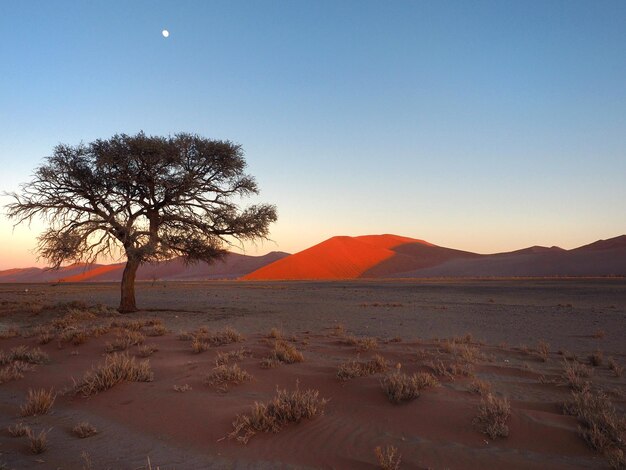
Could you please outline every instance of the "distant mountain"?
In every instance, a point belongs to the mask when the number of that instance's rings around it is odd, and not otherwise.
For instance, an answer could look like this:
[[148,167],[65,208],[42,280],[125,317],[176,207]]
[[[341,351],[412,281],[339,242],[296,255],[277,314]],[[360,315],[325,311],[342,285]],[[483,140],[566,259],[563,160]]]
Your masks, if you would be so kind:
[[333,237],[317,245],[274,262],[244,276],[248,280],[275,279],[339,279],[362,278],[416,278],[439,277],[534,277],[557,276],[626,276],[626,235],[596,242],[570,250],[560,248],[535,246],[510,252],[484,255],[442,247],[420,240],[392,235],[369,235],[357,237]]
[[[289,255],[283,252],[271,252],[262,256],[251,256],[234,253],[230,253],[221,261],[217,261],[211,264],[201,263],[186,266],[182,259],[178,258],[167,261],[143,265],[138,269],[137,280],[191,280],[214,279],[233,279],[241,277]],[[75,282],[90,282],[117,281],[121,280],[124,263],[118,263],[109,265],[91,264],[75,264],[55,270],[36,268],[14,269],[0,271],[0,283]]]

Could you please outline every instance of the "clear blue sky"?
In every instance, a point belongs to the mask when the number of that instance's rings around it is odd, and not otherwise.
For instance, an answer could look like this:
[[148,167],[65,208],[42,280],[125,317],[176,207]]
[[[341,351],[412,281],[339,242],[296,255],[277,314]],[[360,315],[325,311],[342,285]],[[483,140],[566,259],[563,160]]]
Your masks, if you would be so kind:
[[[437,244],[481,252],[502,251],[537,244],[571,247],[626,232],[626,1],[455,1],[142,1],[0,1],[0,190],[14,190],[58,142],[73,144],[121,132],[165,134],[187,131],[241,143],[262,190],[261,199],[278,204],[280,221],[271,229],[274,242],[248,248],[252,254],[278,249],[294,252],[336,234],[394,233],[425,239]],[[40,225],[11,232],[10,224],[0,217],[0,268],[34,263],[30,252]],[[160,33],[165,27],[172,34],[166,40]]]

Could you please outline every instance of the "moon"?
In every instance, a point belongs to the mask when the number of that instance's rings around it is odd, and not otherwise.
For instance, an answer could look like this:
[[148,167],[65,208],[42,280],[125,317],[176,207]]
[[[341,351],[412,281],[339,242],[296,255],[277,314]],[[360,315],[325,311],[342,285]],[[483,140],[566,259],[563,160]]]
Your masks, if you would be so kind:
[[168,38],[170,33],[169,32],[167,29],[163,29],[165,30],[162,30],[162,35],[164,38]]

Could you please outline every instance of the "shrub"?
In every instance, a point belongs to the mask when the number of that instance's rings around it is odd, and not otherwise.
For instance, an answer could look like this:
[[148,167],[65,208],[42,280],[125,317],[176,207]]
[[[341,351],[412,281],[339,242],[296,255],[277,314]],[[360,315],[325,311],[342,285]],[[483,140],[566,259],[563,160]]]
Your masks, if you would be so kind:
[[543,362],[547,362],[548,361],[550,345],[546,342],[544,340],[540,340],[537,345],[537,353],[539,357]]
[[613,357],[609,357],[607,361],[607,362],[609,369],[613,372],[616,377],[621,377],[623,372],[623,368]]
[[0,364],[7,364],[11,362],[18,361],[33,364],[43,364],[49,361],[49,356],[39,348],[33,348],[31,349],[24,345],[23,345],[12,348],[7,355],[3,355],[0,359]]
[[269,338],[276,339],[281,339],[283,336],[283,332],[275,327],[273,327],[270,331],[268,335]]
[[121,354],[115,353],[106,357],[104,364],[87,372],[81,381],[74,384],[74,393],[87,397],[109,389],[122,381],[149,382],[153,380],[153,374],[150,368],[148,360],[137,362],[134,357],[129,357],[128,354]]
[[109,353],[117,351],[124,351],[132,346],[139,345],[143,344],[145,340],[145,336],[137,331],[125,331],[116,337],[112,343],[107,343],[106,348],[106,352]]
[[33,454],[40,454],[46,451],[48,447],[47,438],[48,431],[43,430],[37,435],[30,429],[27,436],[29,443],[29,448]]
[[366,351],[376,349],[378,348],[378,343],[376,338],[370,337],[364,337],[346,336],[342,342],[347,345],[351,346],[355,346],[359,351]]
[[571,389],[579,391],[583,390],[587,386],[588,382],[583,379],[590,377],[593,371],[591,368],[583,364],[576,362],[570,362],[566,360],[564,362],[564,370],[562,376],[565,382]]
[[192,390],[192,387],[187,384],[183,384],[185,385],[174,385],[173,388],[176,391],[182,393]]
[[236,438],[239,442],[246,443],[258,432],[278,432],[289,423],[298,423],[304,419],[310,419],[323,413],[328,400],[319,398],[319,391],[311,389],[301,391],[297,385],[296,390],[290,392],[286,390],[277,390],[277,395],[267,404],[255,402],[249,414],[238,415],[233,423],[233,431],[229,434],[229,438]]
[[270,368],[274,367],[280,363],[290,364],[304,361],[304,356],[291,344],[283,340],[275,340],[273,349],[268,357],[266,357],[261,363],[262,368]]
[[387,396],[390,402],[397,404],[402,402],[411,400],[419,397],[421,389],[428,387],[433,387],[439,384],[436,378],[431,374],[422,372],[409,376],[398,371],[384,377],[381,381],[381,387]]
[[146,335],[149,336],[162,336],[166,334],[167,332],[167,328],[163,325],[159,323],[152,326],[146,331]]
[[250,355],[250,351],[244,348],[241,348],[236,350],[225,352],[218,351],[215,361],[216,366],[224,365],[228,363],[232,359],[237,361],[241,361],[248,355]]
[[476,379],[471,382],[469,390],[482,396],[485,396],[491,393],[491,385],[487,382],[477,379]]
[[138,355],[142,357],[147,357],[151,356],[154,352],[158,351],[158,348],[154,345],[140,345],[138,349]]
[[397,448],[391,445],[387,445],[384,449],[379,446],[375,448],[374,452],[378,460],[379,466],[382,470],[399,470],[401,461],[401,456],[398,452]]
[[478,414],[473,421],[475,426],[477,426],[482,433],[486,434],[492,439],[499,437],[507,437],[509,432],[507,422],[511,414],[509,401],[505,398],[499,398],[489,393],[481,402]]
[[244,337],[236,330],[230,327],[226,327],[224,330],[212,332],[212,333],[205,329],[201,328],[193,335],[192,350],[197,353],[205,351],[210,347],[214,347],[244,341]]
[[[590,447],[604,454],[614,468],[623,468],[624,462],[623,458],[626,445],[623,436],[626,431],[626,420],[619,416],[607,396],[602,392],[595,392],[588,388],[578,391],[573,391],[571,400],[564,405],[564,413],[576,416],[581,426],[578,431]],[[620,458],[622,467],[620,467]]]
[[370,361],[362,362],[353,359],[339,365],[337,376],[340,380],[347,380],[352,378],[372,375],[378,373],[385,372],[389,367],[387,362],[381,355],[375,355]]
[[27,435],[31,431],[30,427],[22,423],[18,423],[16,424],[8,427],[7,430],[11,437],[22,437]]
[[20,379],[24,377],[24,372],[29,370],[32,368],[28,364],[20,361],[16,361],[0,369],[0,384],[14,380]]
[[589,361],[592,366],[597,367],[601,366],[603,362],[603,354],[601,351],[597,350],[594,353],[588,356]]
[[228,390],[228,384],[239,384],[252,379],[252,375],[242,369],[236,364],[230,366],[224,365],[218,366],[204,378],[204,382],[208,385],[217,387],[219,390],[224,392]]
[[82,439],[90,437],[96,434],[98,430],[94,426],[87,422],[81,422],[72,428],[72,432],[78,437]]
[[43,389],[29,389],[28,391],[26,403],[20,407],[22,417],[23,416],[34,416],[47,414],[55,401],[56,395],[53,391],[53,389],[48,390],[41,388]]

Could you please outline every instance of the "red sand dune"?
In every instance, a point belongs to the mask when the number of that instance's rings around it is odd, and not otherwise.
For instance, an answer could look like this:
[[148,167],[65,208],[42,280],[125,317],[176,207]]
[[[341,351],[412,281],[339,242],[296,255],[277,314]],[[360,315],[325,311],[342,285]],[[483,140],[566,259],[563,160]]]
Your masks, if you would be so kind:
[[266,266],[243,277],[243,279],[340,279],[357,278],[373,267],[395,255],[393,248],[406,244],[418,244],[432,246],[427,242],[406,237],[386,234],[387,235],[369,235],[356,237],[342,236],[333,237],[319,244]]

